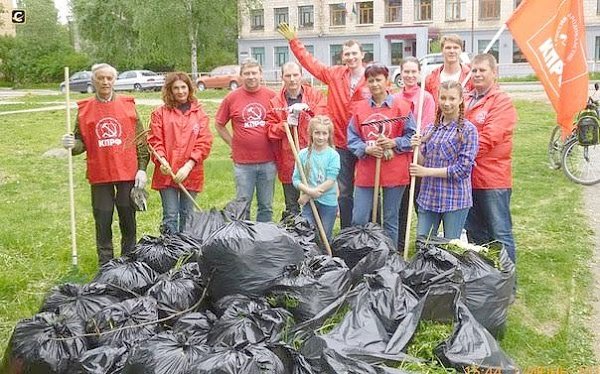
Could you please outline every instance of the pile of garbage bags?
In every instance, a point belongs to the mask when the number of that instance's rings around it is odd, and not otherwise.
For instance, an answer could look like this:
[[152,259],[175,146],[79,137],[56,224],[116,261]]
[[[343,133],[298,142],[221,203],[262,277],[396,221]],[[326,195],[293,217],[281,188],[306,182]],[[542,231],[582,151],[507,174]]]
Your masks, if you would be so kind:
[[324,255],[316,244],[314,232],[299,218],[286,218],[286,224],[261,223],[240,220],[248,205],[232,201],[224,211],[196,212],[185,233],[142,237],[130,257],[113,260],[102,267],[91,283],[82,285],[68,284],[55,286],[46,297],[39,313],[17,323],[9,343],[3,364],[3,372],[12,374],[31,373],[111,373],[187,374],[192,373],[405,373],[400,367],[407,363],[421,363],[424,359],[410,356],[407,351],[421,320],[447,322],[453,324],[453,333],[434,347],[435,359],[447,367],[492,369],[515,374],[519,369],[499,346],[493,335],[504,327],[514,280],[514,268],[503,249],[500,270],[474,252],[458,254],[446,251],[437,243],[420,242],[417,255],[407,263],[393,250],[393,245],[377,225],[343,229],[332,243],[335,258]]

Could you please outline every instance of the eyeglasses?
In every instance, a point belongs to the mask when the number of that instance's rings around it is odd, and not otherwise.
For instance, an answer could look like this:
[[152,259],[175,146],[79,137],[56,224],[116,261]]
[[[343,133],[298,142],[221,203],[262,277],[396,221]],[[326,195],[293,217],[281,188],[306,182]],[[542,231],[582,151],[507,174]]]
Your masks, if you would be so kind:
[[372,62],[367,65],[365,69],[365,77],[369,75],[371,75],[371,71],[374,71],[378,73],[376,74],[383,74],[387,76],[389,75],[389,69],[384,64],[377,62]]

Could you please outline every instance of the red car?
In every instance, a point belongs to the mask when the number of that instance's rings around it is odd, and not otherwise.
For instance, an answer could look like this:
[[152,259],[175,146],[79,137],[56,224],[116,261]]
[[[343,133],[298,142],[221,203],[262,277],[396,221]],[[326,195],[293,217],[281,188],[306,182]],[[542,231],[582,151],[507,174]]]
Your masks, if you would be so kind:
[[199,91],[203,91],[208,88],[226,88],[233,90],[239,87],[241,83],[240,78],[240,65],[226,65],[217,67],[207,74],[199,77],[196,82]]

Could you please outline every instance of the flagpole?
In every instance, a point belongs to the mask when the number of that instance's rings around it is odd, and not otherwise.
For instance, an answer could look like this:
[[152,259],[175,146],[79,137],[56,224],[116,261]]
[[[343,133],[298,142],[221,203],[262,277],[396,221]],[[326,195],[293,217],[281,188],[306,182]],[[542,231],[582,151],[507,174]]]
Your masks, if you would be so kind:
[[[503,23],[503,24],[490,41],[486,47],[481,53],[487,53],[492,47],[494,43],[498,40],[501,35],[507,28],[507,27],[506,23]],[[469,72],[461,84],[463,89],[471,77],[472,73],[470,70]]]

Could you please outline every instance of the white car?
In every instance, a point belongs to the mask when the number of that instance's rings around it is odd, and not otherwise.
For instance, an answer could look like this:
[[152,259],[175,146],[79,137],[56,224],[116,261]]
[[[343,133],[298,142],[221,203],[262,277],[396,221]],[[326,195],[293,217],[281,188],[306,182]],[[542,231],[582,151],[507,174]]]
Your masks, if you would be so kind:
[[[425,78],[429,73],[437,68],[443,64],[443,58],[442,53],[431,53],[419,58],[419,61],[422,67],[425,61],[428,63],[421,73],[422,78]],[[399,67],[395,69],[390,77],[391,81],[395,83],[398,87],[402,87],[403,85],[401,74],[401,68]],[[470,64],[470,55],[466,52],[462,52],[460,56],[461,63],[466,64]]]
[[126,71],[118,75],[114,85],[114,90],[119,91],[127,90],[134,91],[153,90],[157,91],[161,89],[165,81],[165,77],[149,70],[132,70]]

